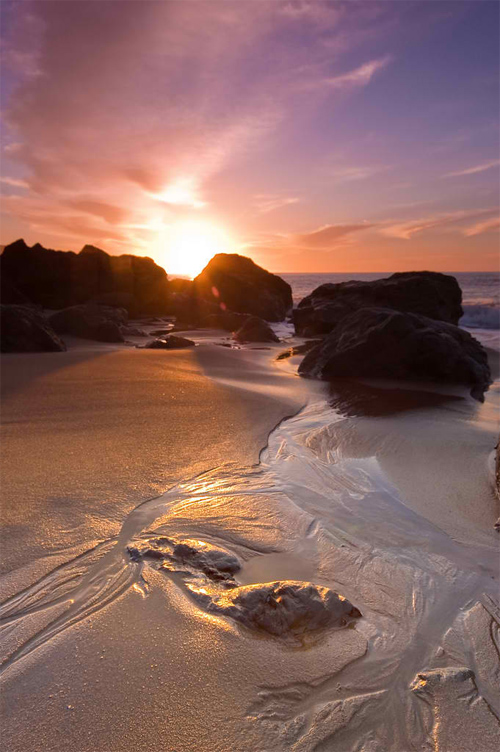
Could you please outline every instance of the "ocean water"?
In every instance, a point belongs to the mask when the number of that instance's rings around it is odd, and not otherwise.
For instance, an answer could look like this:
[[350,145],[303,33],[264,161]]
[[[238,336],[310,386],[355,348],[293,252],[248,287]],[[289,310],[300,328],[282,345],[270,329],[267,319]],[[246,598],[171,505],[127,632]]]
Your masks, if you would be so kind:
[[[460,326],[468,330],[485,345],[500,350],[500,272],[448,272],[456,278],[462,290],[464,315],[460,321]],[[355,279],[363,281],[371,281],[389,276],[389,273],[318,273],[312,274],[284,273],[279,275],[291,285],[295,304],[317,287],[328,282],[337,283]]]

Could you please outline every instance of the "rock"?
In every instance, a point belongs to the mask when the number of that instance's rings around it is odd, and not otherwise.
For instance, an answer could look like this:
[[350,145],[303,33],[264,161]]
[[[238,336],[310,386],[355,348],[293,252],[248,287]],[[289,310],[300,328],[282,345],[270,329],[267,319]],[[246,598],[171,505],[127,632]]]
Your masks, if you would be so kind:
[[342,628],[362,615],[347,599],[328,588],[301,581],[278,581],[269,583],[242,586],[227,590],[211,598],[204,606],[208,612],[230,617],[247,627],[278,636],[299,636],[307,632],[327,627]]
[[141,329],[128,325],[120,325],[119,328],[121,334],[125,337],[129,336],[136,337],[145,337],[149,335]]
[[66,347],[41,313],[33,308],[17,305],[0,305],[1,321],[1,352],[48,352],[65,351]]
[[491,380],[486,351],[469,333],[451,324],[436,321],[419,315],[378,308],[365,308],[347,317],[316,347],[307,354],[299,367],[299,373],[303,376],[330,381],[339,378],[369,377],[402,380],[464,384],[471,387],[471,394],[480,400]]
[[14,305],[31,306],[32,304],[30,300],[13,284],[7,273],[3,272],[0,276],[0,299],[3,305]]
[[233,575],[241,569],[241,564],[238,558],[233,554],[204,541],[187,539],[175,544],[172,553],[172,558],[183,565],[187,565],[202,572],[207,575],[210,579],[215,580],[225,579],[229,576]]
[[322,340],[320,339],[312,339],[314,340],[309,340],[300,345],[292,347],[284,351],[277,356],[276,360],[281,360],[286,359],[291,357],[309,352],[312,348],[317,346]]
[[151,336],[158,337],[169,334],[172,330],[172,326],[167,329],[160,329],[152,330],[150,333]]
[[279,339],[271,328],[268,323],[255,316],[248,318],[248,319],[238,331],[234,335],[235,340],[240,343],[251,342],[279,342]]
[[208,316],[220,314],[223,310],[219,304],[199,298],[192,291],[188,293],[179,292],[171,295],[169,305],[169,312],[176,317],[176,319],[190,325],[193,328],[199,328],[203,325],[202,323]]
[[171,294],[175,294],[179,293],[193,295],[195,294],[193,280],[189,279],[179,278],[169,279],[169,290]]
[[97,341],[115,343],[125,341],[120,327],[127,322],[127,314],[126,310],[102,306],[92,303],[88,303],[83,305],[73,306],[56,312],[49,317],[49,322],[56,332],[60,334],[68,334],[85,339]]
[[203,326],[207,328],[220,329],[231,332],[236,331],[241,328],[250,317],[248,314],[242,314],[231,312],[222,312],[218,314],[211,314],[205,317],[202,322]]
[[38,244],[29,248],[23,240],[19,240],[5,247],[0,259],[1,271],[8,276],[11,284],[31,301],[46,308],[59,309],[81,304],[91,300],[119,307],[125,307],[131,316],[143,314],[159,314],[168,312],[169,285],[166,272],[149,258],[130,255],[112,256],[93,246],[86,245],[80,253],[57,251],[47,249]]
[[163,569],[186,573],[186,567],[191,574],[197,574],[201,572],[214,582],[223,582],[227,585],[236,586],[232,576],[241,569],[241,563],[237,556],[231,552],[202,540],[194,539],[184,539],[180,541],[176,541],[163,536],[156,536],[127,547],[128,554],[133,561],[163,560]]
[[149,349],[180,349],[195,346],[195,342],[186,338],[170,335],[168,336],[153,340],[144,345],[144,348]]
[[217,254],[194,280],[194,287],[197,297],[216,304],[220,309],[253,315],[269,321],[282,321],[292,306],[292,294],[290,285],[276,275],[270,273],[257,265],[249,258],[235,254]]
[[448,322],[456,325],[463,314],[461,289],[454,277],[434,272],[407,272],[394,274],[387,278],[370,282],[356,281],[345,282],[336,284],[330,283],[322,285],[301,301],[292,314],[297,334],[301,336],[314,336],[328,333],[346,316],[362,308],[388,308],[405,312],[420,314],[432,319]]
[[182,332],[195,330],[198,328],[196,325],[181,321],[177,322],[177,320],[171,329],[170,328],[170,333],[178,332]]

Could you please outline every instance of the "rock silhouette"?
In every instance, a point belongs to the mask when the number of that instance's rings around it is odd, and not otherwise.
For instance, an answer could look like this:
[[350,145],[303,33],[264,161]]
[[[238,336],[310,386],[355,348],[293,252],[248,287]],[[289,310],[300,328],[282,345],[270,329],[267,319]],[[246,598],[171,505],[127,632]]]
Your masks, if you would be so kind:
[[21,239],[5,247],[0,259],[1,273],[7,277],[10,289],[33,303],[49,309],[60,309],[92,301],[109,305],[126,308],[131,316],[166,313],[168,308],[168,278],[166,272],[151,259],[132,255],[112,256],[93,246],[87,245],[78,253],[46,249],[38,243],[30,247]]
[[268,321],[282,321],[293,306],[291,286],[278,276],[267,271],[256,264],[249,258],[235,254],[216,254],[193,282],[197,297],[215,304],[222,309],[257,316]]
[[297,334],[301,336],[311,336],[328,334],[344,317],[353,313],[361,308],[388,308],[400,311],[424,315],[429,318],[457,325],[463,313],[461,289],[454,277],[440,273],[424,271],[397,273],[387,278],[370,282],[355,280],[336,284],[328,283],[320,286],[302,300],[293,312],[293,318]]
[[42,313],[31,307],[16,305],[0,305],[1,331],[0,348],[3,353],[16,352],[50,352],[65,351],[66,347],[47,321]]

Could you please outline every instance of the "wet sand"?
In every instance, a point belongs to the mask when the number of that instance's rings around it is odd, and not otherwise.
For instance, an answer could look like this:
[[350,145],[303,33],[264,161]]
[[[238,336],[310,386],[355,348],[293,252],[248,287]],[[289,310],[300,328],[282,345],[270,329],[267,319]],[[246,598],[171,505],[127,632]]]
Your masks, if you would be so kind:
[[[16,591],[99,540],[110,538],[104,549],[65,565],[14,604],[4,643],[10,653],[39,631],[40,643],[5,670],[3,699],[4,743],[14,752],[30,748],[53,752],[108,752],[164,750],[168,752],[279,752],[335,749],[365,752],[409,752],[417,744],[435,752],[476,749],[478,733],[487,752],[498,744],[498,654],[494,639],[500,620],[498,604],[498,536],[492,527],[499,511],[487,467],[497,428],[499,385],[495,383],[483,406],[458,393],[456,399],[374,415],[351,414],[332,410],[319,387],[296,378],[289,367],[271,363],[277,349],[234,351],[207,344],[187,353],[134,352],[104,348],[68,353],[68,367],[57,369],[35,355],[34,379],[16,355],[4,388],[10,492],[8,553],[18,572],[3,577],[6,592]],[[163,540],[165,536],[197,538],[229,549],[244,565],[237,581],[247,585],[280,578],[310,580],[340,592],[359,608],[363,616],[353,628],[321,633],[298,645],[250,631],[230,619],[208,613],[190,598],[181,573],[167,576],[152,564],[136,565],[126,555],[126,543],[143,538]],[[46,450],[65,452],[74,475],[55,474],[46,461]],[[139,507],[143,500],[212,467],[216,470]],[[31,484],[26,490],[24,445],[29,451]],[[283,416],[295,414],[307,400],[310,405],[282,424]]]
[[[169,352],[115,348],[77,341],[77,346],[65,353],[7,355],[2,357],[2,572],[7,572],[49,555],[50,561],[37,563],[35,574],[77,551],[77,547],[118,533],[126,513],[148,498],[159,495],[174,483],[230,461],[242,465],[255,463],[271,429],[284,417],[295,412],[305,401],[303,384],[297,379],[274,376],[272,369],[257,365],[270,357],[268,350],[250,353],[253,371],[249,374],[244,353],[213,346]],[[232,389],[216,383],[203,372],[211,368],[222,369],[232,380]],[[262,381],[260,393],[236,388],[240,380],[244,384],[249,378]]]

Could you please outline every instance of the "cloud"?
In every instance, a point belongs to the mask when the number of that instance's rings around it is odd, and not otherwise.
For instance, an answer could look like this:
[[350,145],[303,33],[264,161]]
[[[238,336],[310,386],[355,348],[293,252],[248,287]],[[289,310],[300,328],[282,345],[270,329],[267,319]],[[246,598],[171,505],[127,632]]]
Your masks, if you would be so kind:
[[5,176],[6,177],[0,177],[0,182],[13,187],[24,188],[29,188],[29,183],[26,181],[21,179],[13,178]]
[[[176,212],[208,206],[216,212],[211,195],[215,179],[231,170],[236,175],[260,158],[264,172],[256,210],[264,215],[298,200],[273,188],[266,191],[271,162],[260,155],[271,153],[296,127],[297,113],[312,115],[325,93],[340,94],[365,86],[390,62],[387,56],[363,61],[363,50],[355,49],[357,28],[374,27],[363,12],[350,13],[341,5],[310,2],[175,3],[105,2],[40,3],[28,1],[11,6],[15,21],[7,41],[6,65],[13,80],[5,111],[9,134],[6,152],[13,166],[21,166],[32,191],[44,198],[49,216],[64,216],[64,205],[109,224],[145,225],[158,215],[160,201]],[[242,191],[239,178],[218,192],[219,204],[231,204],[233,193]],[[344,51],[362,61],[345,72]],[[192,189],[180,191],[188,182]],[[135,230],[129,226],[131,241]]]
[[317,85],[337,90],[367,86],[375,75],[375,74],[384,69],[392,61],[392,57],[388,55],[387,56],[369,61],[346,73],[334,76],[326,77],[319,81]]
[[283,207],[286,206],[299,203],[300,199],[296,197],[288,197],[270,194],[259,194],[254,197],[254,204],[258,212],[265,214]]
[[500,229],[500,217],[493,217],[489,219],[475,224],[465,229],[463,234],[466,236],[473,236]]
[[447,173],[442,177],[446,178],[451,177],[465,176],[480,173],[491,169],[500,165],[500,160],[495,160],[490,162],[486,163],[459,171]]
[[465,235],[478,233],[464,231],[461,225],[465,222],[482,218],[498,211],[493,209],[484,209],[482,210],[463,210],[452,212],[444,213],[416,219],[395,222],[390,220],[384,225],[379,225],[379,231],[382,235],[403,240],[410,240],[416,235],[430,231],[443,229],[458,232]]
[[297,234],[291,237],[293,244],[305,248],[328,249],[337,243],[337,241],[346,236],[356,232],[365,231],[375,226],[369,223],[363,222],[363,223],[332,225],[327,225],[309,233]]

